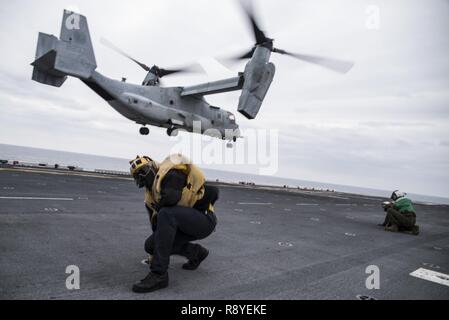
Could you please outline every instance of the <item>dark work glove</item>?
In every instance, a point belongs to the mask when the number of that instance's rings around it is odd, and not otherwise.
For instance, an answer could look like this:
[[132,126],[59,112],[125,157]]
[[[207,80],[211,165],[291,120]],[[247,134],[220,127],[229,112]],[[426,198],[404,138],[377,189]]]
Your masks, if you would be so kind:
[[160,204],[158,203],[154,204],[153,203],[153,207],[156,212],[160,212],[159,211],[161,208]]

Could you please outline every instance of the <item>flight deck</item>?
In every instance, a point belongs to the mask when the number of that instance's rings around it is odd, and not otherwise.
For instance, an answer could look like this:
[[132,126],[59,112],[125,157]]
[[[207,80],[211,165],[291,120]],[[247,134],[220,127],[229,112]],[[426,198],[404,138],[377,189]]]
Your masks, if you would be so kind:
[[[417,220],[421,230],[420,236],[387,232],[377,225],[385,219],[381,206],[382,198],[333,192],[289,191],[276,188],[215,183],[220,188],[220,198],[216,206],[216,213],[219,220],[216,231],[208,238],[199,242],[210,250],[210,255],[195,272],[181,269],[185,259],[176,256],[172,257],[169,271],[170,287],[156,292],[141,295],[131,292],[132,283],[146,276],[149,267],[141,262],[146,256],[142,246],[151,229],[143,203],[143,195],[130,178],[97,174],[85,174],[42,169],[0,168],[0,299],[312,299],[449,299],[449,278],[441,277],[439,282],[413,277],[411,273],[421,268],[445,275],[449,274],[449,206],[416,204]],[[66,289],[66,268],[74,264],[80,269],[80,290]],[[379,289],[366,289],[367,266],[379,267]]]

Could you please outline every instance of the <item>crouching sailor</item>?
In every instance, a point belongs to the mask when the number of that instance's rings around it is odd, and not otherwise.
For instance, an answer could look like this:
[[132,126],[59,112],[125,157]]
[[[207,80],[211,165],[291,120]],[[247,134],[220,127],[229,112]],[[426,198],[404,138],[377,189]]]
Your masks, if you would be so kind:
[[209,251],[201,245],[192,243],[194,241],[206,238],[215,230],[217,219],[214,212],[214,205],[218,197],[219,192],[217,188],[206,184],[204,173],[181,154],[168,156],[163,162],[159,163],[146,156],[138,157],[130,162],[131,167],[130,171],[138,187],[145,189],[145,205],[149,215],[153,233],[145,242],[145,250],[149,255],[150,273],[142,280],[134,284],[133,291],[139,293],[150,292],[167,287],[169,280],[167,271],[171,255],[181,255],[188,259],[182,267],[187,270],[195,270],[208,255]]
[[401,231],[405,231],[415,235],[419,235],[419,227],[416,223],[416,211],[410,199],[406,197],[406,193],[397,190],[392,193],[390,198],[392,201],[384,202],[382,205],[384,209],[387,213],[384,223],[380,225],[384,227],[386,231],[396,232]]

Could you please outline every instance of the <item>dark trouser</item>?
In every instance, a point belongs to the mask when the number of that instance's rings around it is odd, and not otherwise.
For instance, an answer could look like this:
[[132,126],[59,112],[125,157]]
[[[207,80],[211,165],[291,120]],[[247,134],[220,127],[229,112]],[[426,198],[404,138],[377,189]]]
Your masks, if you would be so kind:
[[402,213],[392,208],[391,208],[387,210],[387,214],[384,223],[387,226],[391,225],[395,225],[399,227],[400,228],[411,228],[414,226],[416,222],[416,218],[414,214],[410,213]]
[[157,215],[157,222],[156,231],[145,241],[145,249],[148,253],[153,255],[151,266],[151,271],[159,274],[163,274],[167,271],[171,254],[175,254],[183,256],[190,260],[196,258],[200,246],[189,242],[204,239],[214,231],[217,221],[215,215],[211,213],[206,214],[193,208],[176,206],[174,207],[165,207],[160,209]]

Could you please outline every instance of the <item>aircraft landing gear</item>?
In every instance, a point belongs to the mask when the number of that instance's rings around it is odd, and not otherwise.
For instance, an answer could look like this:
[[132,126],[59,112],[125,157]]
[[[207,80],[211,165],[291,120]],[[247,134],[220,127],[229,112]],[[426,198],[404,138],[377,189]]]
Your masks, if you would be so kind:
[[144,127],[141,127],[139,131],[141,135],[145,135],[143,136],[149,135],[150,131],[148,128]]
[[177,129],[172,127],[173,128],[168,128],[167,131],[167,135],[169,136],[176,137],[178,135],[178,131]]
[[[237,137],[235,136],[231,139],[233,140],[228,141],[226,145],[227,148],[233,148],[235,142],[236,144],[237,140]],[[225,139],[223,136],[223,140]]]

